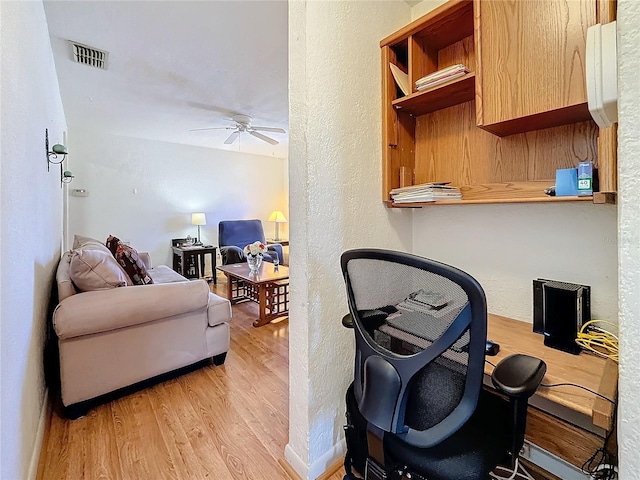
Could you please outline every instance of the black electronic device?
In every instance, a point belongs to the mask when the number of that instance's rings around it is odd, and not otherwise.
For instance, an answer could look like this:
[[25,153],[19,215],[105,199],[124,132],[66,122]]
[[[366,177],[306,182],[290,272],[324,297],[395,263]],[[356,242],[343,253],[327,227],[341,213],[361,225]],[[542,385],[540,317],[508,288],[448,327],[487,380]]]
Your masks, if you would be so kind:
[[533,331],[544,335],[544,345],[574,354],[580,354],[581,348],[575,342],[577,335],[583,324],[591,320],[590,297],[590,286],[543,279],[533,281],[534,312]]
[[500,349],[500,345],[490,340],[486,341],[485,351],[485,355],[489,356],[493,356],[497,355]]

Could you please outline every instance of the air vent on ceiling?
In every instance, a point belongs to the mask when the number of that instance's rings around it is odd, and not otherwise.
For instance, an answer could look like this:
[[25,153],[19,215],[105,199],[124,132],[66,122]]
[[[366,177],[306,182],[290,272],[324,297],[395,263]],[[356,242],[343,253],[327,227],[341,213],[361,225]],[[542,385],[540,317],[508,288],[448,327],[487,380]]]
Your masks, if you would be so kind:
[[107,68],[108,52],[75,42],[70,42],[72,49],[73,59],[78,63],[106,70]]

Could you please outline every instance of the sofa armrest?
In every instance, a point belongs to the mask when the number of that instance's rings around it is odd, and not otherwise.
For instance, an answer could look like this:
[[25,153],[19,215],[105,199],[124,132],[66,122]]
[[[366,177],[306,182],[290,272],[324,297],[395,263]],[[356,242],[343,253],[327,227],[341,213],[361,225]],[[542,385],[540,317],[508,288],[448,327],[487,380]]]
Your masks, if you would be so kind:
[[147,270],[152,269],[152,264],[150,254],[147,252],[138,252],[139,257],[144,264],[144,265]]
[[236,246],[230,246],[220,247],[220,251],[222,259],[222,264],[224,265],[238,263],[245,261],[245,256],[242,249]]
[[207,310],[208,324],[211,327],[230,321],[232,314],[231,304],[229,300],[212,293],[209,293],[208,308]]
[[180,314],[208,308],[209,288],[204,279],[198,281],[123,287],[105,290],[80,293],[67,298],[56,307],[53,316],[54,329],[59,338],[64,339],[85,335],[99,333],[150,322]]
[[281,244],[272,244],[268,245],[268,252],[272,255],[277,255],[280,264],[284,264],[284,257],[283,248]]

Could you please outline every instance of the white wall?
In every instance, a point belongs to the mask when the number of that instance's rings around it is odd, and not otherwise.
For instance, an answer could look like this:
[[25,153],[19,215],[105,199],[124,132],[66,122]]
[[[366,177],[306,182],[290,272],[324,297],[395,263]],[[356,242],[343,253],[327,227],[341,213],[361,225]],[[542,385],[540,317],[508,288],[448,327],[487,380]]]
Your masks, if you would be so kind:
[[486,293],[489,312],[531,322],[532,318],[532,279],[541,278],[591,285],[592,317],[617,323],[617,219],[615,206],[580,203],[567,204],[514,204],[443,206],[426,207],[414,213],[413,244],[415,253],[447,263],[467,271],[479,281]]
[[42,354],[48,305],[56,266],[60,257],[62,230],[62,191],[59,180],[59,168],[54,166],[48,174],[45,161],[44,136],[47,127],[52,143],[61,142],[66,126],[42,2],[0,2],[0,41],[1,49],[0,90],[1,117],[0,196],[1,207],[0,228],[0,254],[1,420],[0,477],[4,480],[20,480],[34,477],[44,424],[42,416],[45,391]]
[[411,12],[411,19],[415,20],[419,18],[434,9],[447,2],[447,0],[424,0],[412,7]]
[[[89,190],[88,197],[69,197],[71,242],[75,233],[105,240],[110,233],[129,243],[138,250],[151,252],[153,264],[171,264],[170,239],[197,235],[197,227],[191,225],[191,212],[206,212],[207,225],[200,228],[204,243],[218,245],[218,222],[224,220],[261,218],[267,237],[273,237],[275,224],[266,221],[273,210],[281,210],[288,216],[287,181],[287,160],[185,145],[71,129],[69,145],[69,166],[76,177],[68,188]],[[281,224],[281,231],[286,237],[288,224]]]
[[291,261],[290,358],[290,389],[289,442],[284,455],[303,478],[315,478],[337,459],[342,452],[345,390],[353,374],[354,343],[353,332],[342,329],[340,319],[348,311],[339,261],[342,251],[353,247],[374,246],[410,251],[411,247],[410,212],[390,211],[381,203],[381,106],[380,102],[381,80],[379,40],[409,22],[409,7],[405,2],[351,1],[332,2],[292,1],[289,5],[290,151]]
[[618,151],[619,191],[619,255],[620,341],[618,433],[620,479],[636,479],[640,470],[640,427],[640,342],[640,209],[640,191],[638,185],[640,174],[640,94],[640,59],[637,48],[640,43],[640,2],[633,0],[618,0],[619,105],[619,147]]

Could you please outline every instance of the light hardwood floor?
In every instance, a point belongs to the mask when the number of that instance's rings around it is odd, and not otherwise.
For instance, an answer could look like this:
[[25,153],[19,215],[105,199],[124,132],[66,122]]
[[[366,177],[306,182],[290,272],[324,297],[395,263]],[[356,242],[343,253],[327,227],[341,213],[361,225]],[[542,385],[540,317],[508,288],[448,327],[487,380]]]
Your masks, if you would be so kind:
[[[96,479],[113,480],[210,479],[287,480],[291,478],[280,465],[288,436],[288,320],[258,328],[252,327],[251,322],[258,316],[257,305],[248,302],[234,306],[231,327],[231,347],[224,366],[218,367],[211,365],[93,409],[85,417],[75,420],[63,419],[54,407],[46,430],[36,480],[65,480]],[[215,293],[225,297],[226,283],[219,277],[218,287],[211,286]],[[342,468],[326,480],[341,480],[345,472]]]

